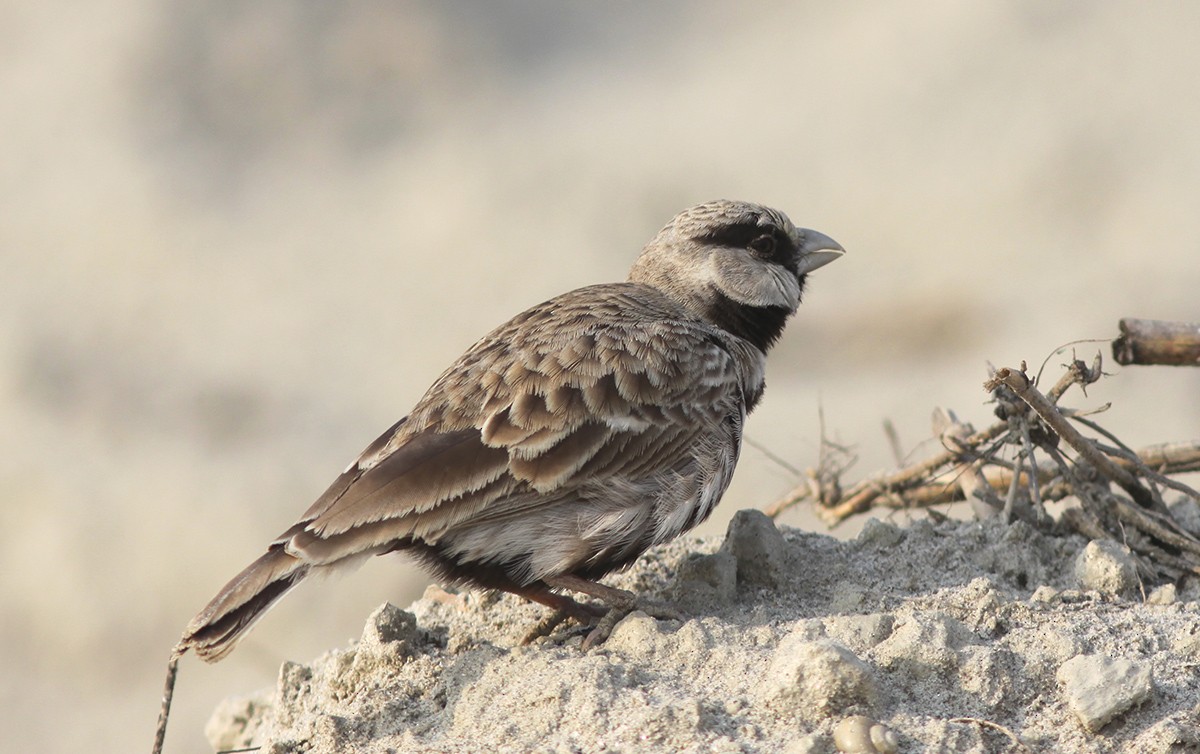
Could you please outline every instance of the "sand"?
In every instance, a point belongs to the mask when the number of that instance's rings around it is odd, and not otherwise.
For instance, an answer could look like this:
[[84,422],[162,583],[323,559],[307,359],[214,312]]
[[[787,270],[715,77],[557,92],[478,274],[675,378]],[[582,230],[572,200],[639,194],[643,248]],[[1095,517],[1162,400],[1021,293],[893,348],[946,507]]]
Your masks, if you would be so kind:
[[228,699],[217,708],[205,732],[216,750],[261,745],[263,754],[355,752],[971,752],[1178,752],[1200,750],[1200,592],[1193,583],[1152,588],[1129,579],[1124,549],[1116,543],[1093,544],[1055,530],[1055,524],[919,521],[904,529],[872,519],[854,541],[781,527],[754,510],[734,516],[726,537],[686,538],[651,552],[609,582],[684,610],[686,621],[659,621],[637,611],[620,622],[606,644],[585,653],[578,630],[523,646],[519,641],[545,610],[514,598],[433,590],[404,610],[385,603],[370,616],[360,641],[304,663],[284,663],[276,687]]

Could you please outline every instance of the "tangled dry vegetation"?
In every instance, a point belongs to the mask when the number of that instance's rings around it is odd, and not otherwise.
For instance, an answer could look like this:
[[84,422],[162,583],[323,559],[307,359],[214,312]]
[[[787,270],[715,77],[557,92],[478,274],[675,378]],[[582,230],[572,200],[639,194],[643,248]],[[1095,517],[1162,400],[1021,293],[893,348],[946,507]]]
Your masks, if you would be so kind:
[[[928,509],[931,516],[941,515],[930,507],[966,500],[980,517],[1003,515],[1010,521],[1021,517],[1049,528],[1078,532],[1089,539],[1114,540],[1128,546],[1137,557],[1139,575],[1146,584],[1178,580],[1189,574],[1200,574],[1200,533],[1194,523],[1178,520],[1164,498],[1200,505],[1200,493],[1176,477],[1200,470],[1200,440],[1159,444],[1133,450],[1093,418],[1109,405],[1089,410],[1065,407],[1059,403],[1074,385],[1086,396],[1086,388],[1105,376],[1099,353],[1091,364],[1073,358],[1058,381],[1045,391],[1027,374],[1026,367],[995,369],[983,386],[994,397],[996,422],[980,431],[943,408],[934,413],[934,430],[942,450],[931,457],[843,488],[841,477],[853,460],[850,450],[823,440],[819,466],[807,473],[805,482],[766,510],[772,518],[802,501],[812,500],[819,515],[831,525],[873,508]],[[1200,325],[1125,319],[1120,322],[1121,336],[1112,343],[1117,363],[1200,366]],[[1051,520],[1043,505],[1051,500],[1067,502],[1057,522]]]

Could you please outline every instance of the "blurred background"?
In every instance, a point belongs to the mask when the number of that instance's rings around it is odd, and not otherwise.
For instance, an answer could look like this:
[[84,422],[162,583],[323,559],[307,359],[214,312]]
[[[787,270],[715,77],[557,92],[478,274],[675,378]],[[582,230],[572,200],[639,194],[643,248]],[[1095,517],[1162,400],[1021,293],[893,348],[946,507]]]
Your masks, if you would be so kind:
[[[11,751],[148,751],[168,652],[191,615],[309,504],[359,450],[406,411],[447,364],[484,332],[518,311],[575,286],[621,279],[640,248],[678,209],[719,196],[761,201],[841,241],[849,255],[813,276],[805,304],[770,362],[768,398],[748,424],[748,436],[797,468],[816,463],[821,407],[830,438],[858,448],[854,479],[892,464],[880,422],[891,418],[909,449],[929,436],[931,410],[943,405],[984,426],[986,365],[1037,364],[1072,339],[1114,337],[1120,316],[1200,320],[1200,4],[1120,2],[739,3],[423,2],[268,0],[211,4],[142,0],[84,3],[2,3],[0,8],[0,490],[0,719]],[[206,752],[202,724],[221,697],[272,685],[281,660],[305,661],[352,638],[379,602],[409,603],[428,582],[396,556],[335,582],[307,583],[274,611],[226,662],[183,661],[167,752]],[[1133,446],[1200,435],[1200,371],[1108,366],[1118,375],[1090,388],[1090,405],[1113,401],[1105,424]],[[762,452],[747,446],[733,488],[704,531],[719,534],[735,509],[769,504],[798,481]],[[789,523],[820,528],[813,518],[790,513]],[[1052,379],[1070,352],[1050,358]],[[1079,345],[1087,358],[1107,344]]]

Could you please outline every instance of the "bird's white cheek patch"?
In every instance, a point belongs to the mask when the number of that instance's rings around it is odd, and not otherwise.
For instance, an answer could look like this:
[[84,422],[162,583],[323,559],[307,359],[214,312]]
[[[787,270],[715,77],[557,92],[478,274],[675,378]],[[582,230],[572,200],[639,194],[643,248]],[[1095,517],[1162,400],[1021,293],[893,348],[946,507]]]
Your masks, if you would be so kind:
[[784,307],[793,310],[799,306],[800,288],[798,280],[785,268],[748,258],[734,260],[713,256],[705,266],[703,277],[730,298],[742,304],[761,307],[768,306]]

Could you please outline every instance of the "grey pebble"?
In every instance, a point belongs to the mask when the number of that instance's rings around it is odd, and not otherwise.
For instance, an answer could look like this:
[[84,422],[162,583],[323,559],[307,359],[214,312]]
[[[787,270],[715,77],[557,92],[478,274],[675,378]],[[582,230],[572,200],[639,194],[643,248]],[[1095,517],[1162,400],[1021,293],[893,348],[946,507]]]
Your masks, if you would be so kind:
[[870,546],[876,548],[890,548],[901,542],[905,536],[905,531],[894,525],[872,518],[867,520],[856,539],[856,543],[863,546]]
[[758,510],[749,509],[738,511],[731,520],[721,551],[732,555],[736,561],[736,575],[738,583],[753,586],[774,586],[783,581],[787,545],[781,533],[770,518]]
[[738,570],[736,558],[728,552],[720,551],[712,554],[693,554],[682,560],[672,588],[675,601],[684,609],[703,609],[709,603],[726,604],[731,602],[736,598],[737,576]]

